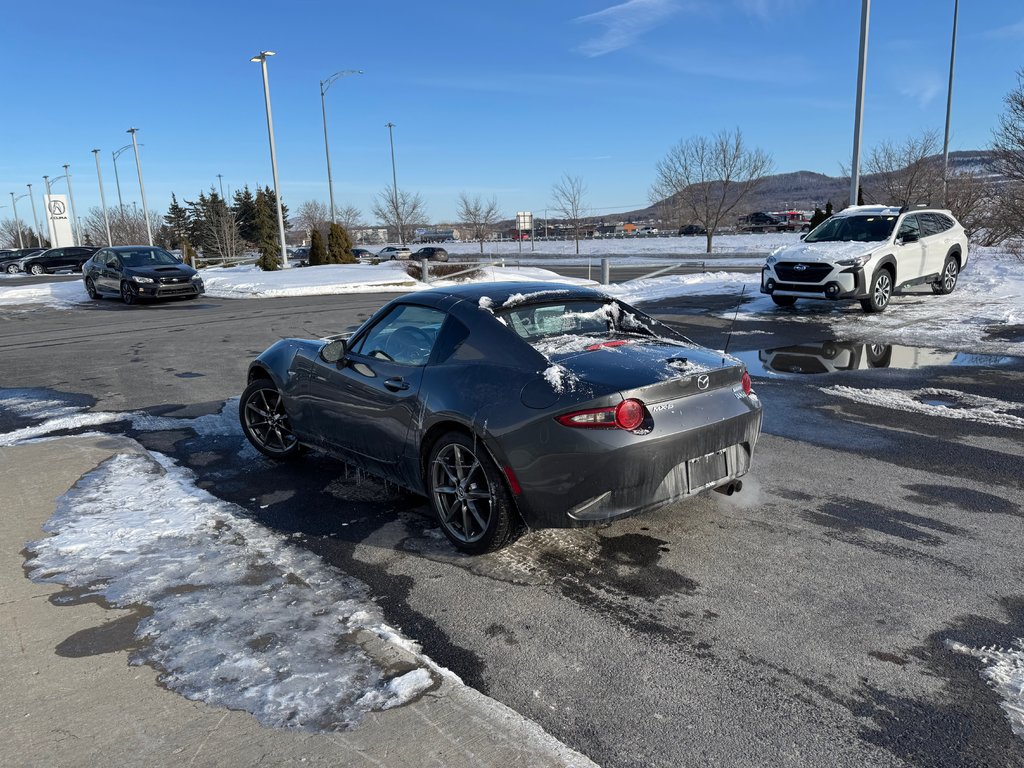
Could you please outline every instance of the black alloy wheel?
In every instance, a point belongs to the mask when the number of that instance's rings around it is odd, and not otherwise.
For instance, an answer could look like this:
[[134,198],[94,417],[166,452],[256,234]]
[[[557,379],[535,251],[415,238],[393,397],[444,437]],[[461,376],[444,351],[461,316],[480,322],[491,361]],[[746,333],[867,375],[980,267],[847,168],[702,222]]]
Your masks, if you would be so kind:
[[959,272],[959,266],[955,257],[951,255],[947,256],[938,282],[932,285],[932,289],[935,294],[940,295],[947,295],[953,292],[957,283]]
[[85,285],[88,295],[92,299],[97,300],[101,298],[101,297],[95,286],[95,284],[92,278],[88,277],[85,281]]
[[256,379],[244,390],[239,401],[239,418],[245,435],[255,448],[265,455],[275,460],[284,461],[293,459],[301,453],[302,449],[297,437],[292,430],[290,419],[284,407],[283,398],[273,383],[266,379]]
[[509,543],[521,527],[511,495],[499,470],[482,444],[462,433],[452,432],[444,435],[433,446],[426,469],[429,499],[443,531],[455,547],[468,554],[476,555],[497,550]]
[[127,305],[133,305],[137,303],[138,297],[136,290],[129,281],[122,281],[120,289],[120,292],[123,303]]
[[870,313],[883,312],[888,305],[893,291],[892,277],[887,268],[881,268],[874,274],[869,291],[869,298],[860,300],[861,305],[864,311]]

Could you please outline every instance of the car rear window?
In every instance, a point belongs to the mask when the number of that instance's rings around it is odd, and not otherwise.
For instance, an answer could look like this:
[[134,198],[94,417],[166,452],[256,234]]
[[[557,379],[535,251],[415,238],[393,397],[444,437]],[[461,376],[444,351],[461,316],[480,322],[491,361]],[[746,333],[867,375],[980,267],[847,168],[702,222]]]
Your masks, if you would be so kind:
[[544,354],[590,345],[598,341],[611,340],[624,334],[650,336],[654,335],[643,320],[614,301],[588,300],[572,300],[508,306],[517,299],[515,295],[506,302],[506,308],[495,312],[497,317],[522,338]]

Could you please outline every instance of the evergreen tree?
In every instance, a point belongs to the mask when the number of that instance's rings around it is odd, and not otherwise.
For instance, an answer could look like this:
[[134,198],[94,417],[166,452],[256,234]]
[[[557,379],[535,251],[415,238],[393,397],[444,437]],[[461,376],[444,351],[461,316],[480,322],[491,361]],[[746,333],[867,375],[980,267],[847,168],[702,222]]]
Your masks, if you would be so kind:
[[317,266],[327,263],[327,255],[324,248],[322,235],[318,229],[312,229],[311,242],[308,259],[308,266]]
[[[273,214],[276,220],[277,211],[276,209],[277,203],[276,195],[268,185],[263,189],[263,193],[267,199]],[[291,224],[289,220],[289,215],[288,206],[282,202],[282,212],[285,231],[291,229]]]
[[816,227],[824,221],[825,221],[827,217],[820,207],[816,207],[809,223],[812,229]]
[[833,214],[833,205],[830,199],[826,204],[825,212],[826,218],[830,218]]
[[264,190],[258,190],[255,199],[255,215],[256,245],[261,254],[256,263],[263,271],[275,271],[281,268],[280,251],[280,245],[278,239],[276,212]]
[[182,241],[187,238],[189,230],[189,214],[187,209],[183,206],[179,204],[174,193],[172,193],[172,199],[167,214],[163,217],[169,232],[170,245],[172,249],[177,249],[182,247]]
[[339,264],[350,264],[358,262],[355,256],[352,252],[352,243],[349,235],[343,226],[334,222],[330,227],[328,238],[328,263]]
[[253,244],[257,243],[256,218],[256,204],[254,195],[246,185],[243,189],[235,192],[233,198],[233,210],[239,229],[240,236],[248,243]]

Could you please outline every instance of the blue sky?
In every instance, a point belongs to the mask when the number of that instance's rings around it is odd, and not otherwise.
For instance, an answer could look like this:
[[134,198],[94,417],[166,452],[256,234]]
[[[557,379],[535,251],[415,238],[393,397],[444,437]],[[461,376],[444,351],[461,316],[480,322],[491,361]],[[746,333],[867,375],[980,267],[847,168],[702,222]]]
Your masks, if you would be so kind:
[[[492,2],[217,2],[5,2],[0,133],[0,206],[31,182],[40,190],[43,173],[58,177],[70,162],[78,211],[99,203],[92,149],[101,147],[108,202],[115,197],[110,151],[128,143],[127,127],[138,127],[149,206],[164,211],[172,192],[189,199],[222,177],[230,188],[271,182],[260,70],[248,59],[261,48],[278,52],[268,63],[283,199],[294,209],[303,199],[328,200],[318,81],[341,69],[363,69],[366,74],[340,79],[326,95],[336,199],[369,214],[372,197],[392,180],[386,122],[393,121],[399,187],[421,193],[434,222],[454,217],[459,191],[495,196],[505,214],[548,207],[551,187],[564,171],[585,179],[591,209],[608,212],[646,205],[656,162],[679,139],[739,126],[748,142],[773,154],[776,171],[812,170],[837,175],[850,156],[861,2],[857,0],[636,0],[620,4],[591,0]],[[943,127],[953,0],[902,0],[873,4],[864,131],[865,146]],[[961,4],[951,148],[987,147],[1004,98],[1024,63],[1024,4],[1000,0],[966,0]],[[140,200],[130,150],[118,162],[125,200]]]

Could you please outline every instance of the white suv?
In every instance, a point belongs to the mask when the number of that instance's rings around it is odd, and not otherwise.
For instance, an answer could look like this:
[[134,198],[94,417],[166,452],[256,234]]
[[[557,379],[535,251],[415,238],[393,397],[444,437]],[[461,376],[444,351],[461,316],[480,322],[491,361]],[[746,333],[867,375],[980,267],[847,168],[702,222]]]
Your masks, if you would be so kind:
[[968,259],[968,241],[965,231],[948,210],[924,208],[909,209],[881,206],[853,206],[842,211],[821,224],[803,238],[801,243],[779,249],[771,254],[762,270],[761,292],[769,294],[778,306],[792,306],[798,298],[823,299],[858,299],[866,312],[881,312],[886,308],[892,295],[912,286],[930,285],[934,293],[944,295],[951,293]]

